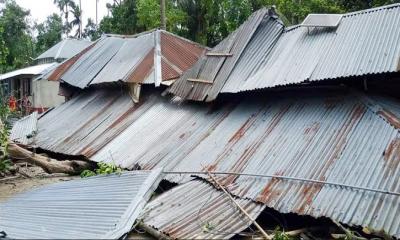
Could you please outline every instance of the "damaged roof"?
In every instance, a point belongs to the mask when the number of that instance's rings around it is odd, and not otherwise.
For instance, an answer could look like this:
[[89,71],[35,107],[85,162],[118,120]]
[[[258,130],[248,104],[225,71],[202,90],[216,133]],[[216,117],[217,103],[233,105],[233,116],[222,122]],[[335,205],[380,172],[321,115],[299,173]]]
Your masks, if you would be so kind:
[[0,203],[0,231],[4,231],[7,238],[16,239],[119,239],[130,232],[136,219],[160,182],[161,169],[151,171],[143,171],[125,172],[120,174],[106,175],[58,183],[40,188],[18,195],[4,203]]
[[[198,61],[193,68],[183,75],[168,91],[185,99],[201,101],[212,101],[221,93],[233,93],[295,84],[356,76],[361,76],[396,72],[400,72],[400,26],[400,3],[352,13],[345,14],[337,28],[312,28],[300,26],[285,28],[277,16],[264,9],[255,12],[242,26],[209,52],[221,52],[228,53],[232,55],[205,56]],[[208,68],[212,64],[212,71]]]
[[190,68],[199,58],[205,50],[203,46],[163,30],[155,30],[131,36],[115,35],[106,35],[76,56],[66,61],[58,68],[46,77],[50,80],[58,80],[83,89],[91,85],[101,84],[120,81],[124,82],[148,84],[154,84],[158,86],[163,82],[176,79],[186,70]]
[[33,112],[33,113],[27,116],[26,116],[14,123],[9,139],[14,142],[17,143],[25,145],[31,144],[33,139],[37,132],[38,112]]
[[[38,120],[39,132],[35,139],[39,148],[71,155],[83,155],[95,161],[113,162],[123,167],[148,169],[163,168],[168,171],[215,171],[247,173],[275,176],[271,178],[257,178],[249,176],[227,176],[219,179],[232,193],[241,198],[264,204],[283,213],[291,212],[316,217],[324,216],[343,223],[365,227],[397,236],[400,231],[400,224],[397,217],[400,210],[392,206],[400,206],[400,185],[397,180],[400,176],[400,135],[399,131],[400,101],[385,97],[358,93],[344,88],[332,89],[327,88],[298,92],[281,92],[268,95],[256,95],[216,105],[205,105],[182,103],[175,98],[169,100],[154,94],[148,94],[139,105],[134,105],[127,94],[106,93],[102,91],[88,92],[53,110]],[[179,183],[184,183],[191,180],[188,174],[178,175],[168,175],[165,179]],[[303,179],[337,184],[325,184],[304,182],[295,179]],[[282,179],[278,176],[294,178]]]
[[[200,180],[194,180],[176,187],[157,197],[146,205],[139,218],[144,224],[157,230],[174,239],[229,239],[240,233],[253,224],[244,214],[239,211],[237,207],[228,197],[225,193],[216,189],[212,185]],[[265,205],[244,199],[237,199],[238,203],[253,219],[257,218],[265,208]]]

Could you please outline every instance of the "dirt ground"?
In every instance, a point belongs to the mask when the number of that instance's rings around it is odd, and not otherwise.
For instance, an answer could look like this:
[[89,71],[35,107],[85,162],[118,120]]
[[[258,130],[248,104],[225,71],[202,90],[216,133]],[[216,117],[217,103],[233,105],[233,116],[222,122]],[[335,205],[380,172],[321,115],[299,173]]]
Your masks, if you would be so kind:
[[62,181],[66,181],[74,179],[79,178],[79,176],[75,177],[68,176],[63,174],[48,174],[43,171],[40,167],[19,165],[19,171],[21,174],[18,173],[14,176],[7,176],[3,178],[0,178],[0,202],[5,201],[16,194],[20,193],[42,186]]

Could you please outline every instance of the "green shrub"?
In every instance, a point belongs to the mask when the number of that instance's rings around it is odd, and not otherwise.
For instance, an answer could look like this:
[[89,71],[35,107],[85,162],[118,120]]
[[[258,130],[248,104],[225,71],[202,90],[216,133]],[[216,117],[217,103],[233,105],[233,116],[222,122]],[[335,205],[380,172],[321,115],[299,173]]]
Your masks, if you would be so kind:
[[89,170],[86,170],[82,171],[80,175],[82,179],[83,178],[90,177],[98,175],[106,175],[114,173],[118,173],[118,174],[122,173],[122,169],[121,168],[116,166],[115,164],[101,162],[97,164],[98,168],[93,171]]

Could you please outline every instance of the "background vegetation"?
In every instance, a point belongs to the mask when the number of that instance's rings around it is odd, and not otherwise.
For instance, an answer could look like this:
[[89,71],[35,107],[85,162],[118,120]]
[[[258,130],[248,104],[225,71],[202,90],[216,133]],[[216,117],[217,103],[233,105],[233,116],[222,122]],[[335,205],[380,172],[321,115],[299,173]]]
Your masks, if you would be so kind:
[[[46,21],[39,23],[31,22],[29,10],[23,9],[13,0],[0,0],[0,74],[5,72],[29,65],[35,57],[55,44],[65,37],[87,38],[93,40],[97,39],[104,33],[133,34],[158,27],[160,23],[159,0],[114,0],[112,4],[107,4],[110,15],[101,20],[98,27],[93,19],[89,19],[87,25],[82,28],[81,10],[74,0],[53,0],[61,12],[47,17]],[[167,5],[166,15],[167,19],[167,30],[210,47],[214,46],[236,28],[253,12],[261,7],[275,5],[280,15],[288,25],[297,24],[302,21],[308,13],[340,13],[359,10],[399,2],[400,0],[354,0],[350,1],[344,0],[165,0]]]

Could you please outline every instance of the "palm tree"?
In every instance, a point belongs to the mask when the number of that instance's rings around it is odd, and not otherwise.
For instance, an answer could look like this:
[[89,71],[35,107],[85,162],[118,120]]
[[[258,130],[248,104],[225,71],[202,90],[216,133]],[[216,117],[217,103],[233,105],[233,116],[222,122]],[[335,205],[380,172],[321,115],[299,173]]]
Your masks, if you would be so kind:
[[72,13],[73,17],[73,19],[70,24],[70,29],[77,26],[78,27],[76,32],[74,36],[78,38],[81,38],[82,28],[81,30],[82,26],[81,16],[82,14],[80,6],[77,5],[73,2],[71,2],[70,5],[71,10],[69,11]]
[[64,16],[65,19],[64,32],[67,36],[70,30],[70,27],[68,19],[69,13],[69,7],[72,6],[70,5],[75,3],[71,0],[54,0],[54,4],[56,4],[59,9]]

